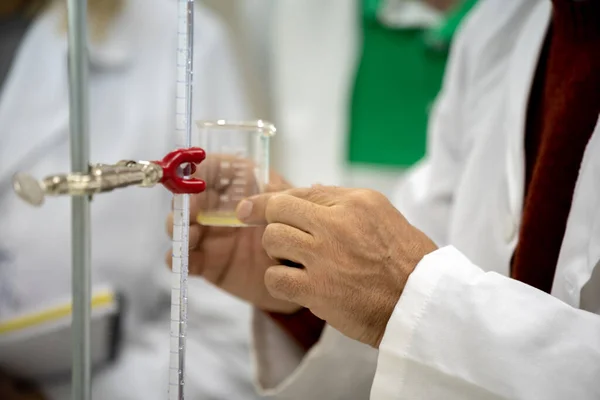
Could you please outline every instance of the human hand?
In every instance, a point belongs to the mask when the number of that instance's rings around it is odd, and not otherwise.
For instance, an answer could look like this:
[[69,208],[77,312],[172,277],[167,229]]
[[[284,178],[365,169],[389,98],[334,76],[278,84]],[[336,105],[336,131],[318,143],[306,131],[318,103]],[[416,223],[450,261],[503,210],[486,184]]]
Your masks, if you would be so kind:
[[[198,168],[198,175],[208,184],[205,192],[192,196],[190,202],[190,219],[189,242],[190,247],[189,260],[189,274],[200,276],[219,287],[265,311],[290,314],[300,309],[298,305],[273,298],[268,292],[264,284],[264,274],[267,268],[274,264],[262,247],[261,242],[265,226],[257,226],[238,228],[204,226],[195,221],[200,209],[210,208],[217,204],[221,195],[226,194],[231,195],[232,186],[222,184],[220,167],[225,156],[209,156]],[[266,191],[279,191],[292,187],[273,171],[270,175],[270,184]],[[173,236],[173,213],[167,219],[167,228],[170,236]],[[253,176],[252,165],[247,163],[248,172],[245,176]],[[170,250],[166,259],[168,265],[173,266]]]
[[[267,254],[277,260],[290,260],[305,267],[291,268],[281,265],[269,267],[265,274],[266,287],[273,297],[302,305],[345,335],[375,347],[379,345],[388,321],[410,275],[422,258],[438,248],[427,236],[411,225],[407,221],[382,194],[370,190],[316,186],[306,189],[292,189],[281,193],[259,195],[246,200],[252,203],[252,213],[242,220],[251,223],[268,222],[262,241]],[[239,207],[249,207],[242,202]]]

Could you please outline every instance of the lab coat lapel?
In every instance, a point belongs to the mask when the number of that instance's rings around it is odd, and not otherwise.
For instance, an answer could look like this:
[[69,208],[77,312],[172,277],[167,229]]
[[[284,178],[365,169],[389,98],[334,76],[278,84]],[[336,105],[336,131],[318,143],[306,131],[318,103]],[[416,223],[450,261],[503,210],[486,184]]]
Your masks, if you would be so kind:
[[[553,295],[575,307],[586,308],[582,297],[582,290],[591,277],[594,266],[600,261],[600,203],[600,197],[597,193],[583,192],[583,188],[597,188],[600,181],[600,162],[596,156],[600,150],[600,121],[586,149],[573,199],[571,210],[578,210],[570,213],[557,266],[552,291]],[[505,121],[505,130],[507,137],[506,168],[507,194],[513,226],[512,231],[513,245],[516,242],[524,195],[524,160],[524,137],[529,95],[537,67],[539,57],[531,54],[540,54],[551,17],[551,2],[539,2],[538,7],[532,14],[527,24],[522,28],[525,32],[516,46],[509,64],[510,76],[508,87],[507,117]],[[589,293],[600,293],[600,287],[589,291]],[[588,303],[598,304],[599,299]]]
[[551,10],[550,2],[541,2],[528,21],[522,29],[528,33],[521,35],[522,40],[517,41],[516,46],[509,63],[509,76],[507,110],[507,117],[505,121],[505,131],[507,136],[506,169],[508,202],[513,223],[511,236],[515,245],[519,226],[519,222],[522,211],[524,192],[525,162],[524,141],[529,96],[536,70],[539,57],[550,20]]
[[[595,130],[585,150],[573,196],[570,212],[564,236],[553,283],[552,294],[572,306],[598,313],[600,310],[592,308],[600,304],[600,279],[596,278],[590,281],[594,268],[600,261],[600,159],[598,155],[600,151],[600,117],[596,125]],[[600,270],[595,270],[597,275]]]

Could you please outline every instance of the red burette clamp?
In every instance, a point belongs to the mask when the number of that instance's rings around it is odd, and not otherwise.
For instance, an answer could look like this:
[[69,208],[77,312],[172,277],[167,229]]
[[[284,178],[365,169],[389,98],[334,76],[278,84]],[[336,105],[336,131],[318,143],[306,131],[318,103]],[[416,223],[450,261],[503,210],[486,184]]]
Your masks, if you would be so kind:
[[204,150],[196,147],[186,148],[178,149],[169,153],[160,161],[152,162],[162,167],[163,173],[160,182],[166,188],[174,194],[195,194],[203,192],[206,188],[206,182],[196,178],[184,178],[182,175],[183,167],[189,167],[191,175],[196,172],[196,165],[205,160],[206,154]]

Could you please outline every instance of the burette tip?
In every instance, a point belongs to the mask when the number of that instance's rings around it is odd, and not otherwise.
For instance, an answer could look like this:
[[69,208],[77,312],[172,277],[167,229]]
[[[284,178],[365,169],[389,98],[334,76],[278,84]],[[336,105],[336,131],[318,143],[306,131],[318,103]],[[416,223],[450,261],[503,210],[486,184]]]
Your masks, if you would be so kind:
[[44,202],[44,190],[40,182],[38,181],[30,175],[23,173],[18,173],[13,176],[13,188],[16,194],[24,201],[33,206],[40,207]]

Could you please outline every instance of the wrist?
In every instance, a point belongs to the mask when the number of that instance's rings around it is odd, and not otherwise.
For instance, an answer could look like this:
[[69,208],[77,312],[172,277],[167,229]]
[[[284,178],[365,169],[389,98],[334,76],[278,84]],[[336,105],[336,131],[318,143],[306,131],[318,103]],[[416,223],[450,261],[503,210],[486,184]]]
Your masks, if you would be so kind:
[[363,342],[368,344],[375,348],[378,348],[383,338],[389,322],[395,308],[399,301],[411,275],[425,256],[432,253],[438,249],[437,245],[424,235],[424,236],[413,249],[412,251],[406,253],[406,258],[399,257],[400,263],[394,267],[399,273],[398,278],[393,286],[389,287],[386,295],[381,296],[382,301],[374,314],[376,315],[375,321],[372,325],[372,329],[367,340]]
[[378,349],[387,328],[387,326],[401,295],[401,287],[395,292],[391,292],[381,297],[381,301],[376,309],[371,310],[371,318],[367,328],[363,337],[358,340],[374,348]]

